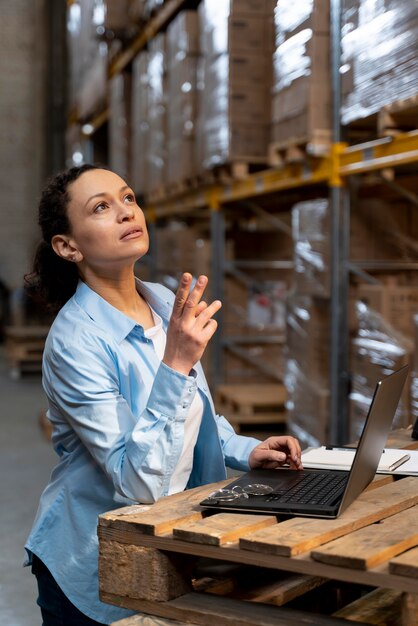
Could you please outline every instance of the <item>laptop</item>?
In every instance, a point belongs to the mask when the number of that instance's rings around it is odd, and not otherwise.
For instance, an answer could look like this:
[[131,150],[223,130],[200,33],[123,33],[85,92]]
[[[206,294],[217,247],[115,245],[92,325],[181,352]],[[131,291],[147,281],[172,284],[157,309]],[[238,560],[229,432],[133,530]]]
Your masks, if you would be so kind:
[[379,381],[376,386],[373,397],[350,471],[319,469],[296,470],[284,468],[276,469],[255,469],[244,474],[219,491],[212,494],[200,503],[201,506],[227,511],[262,513],[303,516],[323,518],[336,518],[356,499],[373,479],[388,436],[408,373],[409,365],[404,367]]

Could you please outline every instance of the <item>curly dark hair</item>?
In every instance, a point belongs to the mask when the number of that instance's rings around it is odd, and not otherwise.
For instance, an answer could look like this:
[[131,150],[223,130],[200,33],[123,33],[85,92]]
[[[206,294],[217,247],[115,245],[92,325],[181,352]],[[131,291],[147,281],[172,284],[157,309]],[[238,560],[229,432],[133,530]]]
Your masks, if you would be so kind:
[[39,206],[38,222],[41,228],[42,240],[36,249],[32,272],[25,276],[25,285],[28,295],[42,300],[51,312],[57,312],[69,299],[75,293],[79,277],[76,264],[65,260],[56,254],[51,245],[52,238],[56,235],[63,234],[70,234],[71,228],[67,213],[67,209],[70,198],[68,190],[69,186],[85,172],[96,169],[107,169],[103,167],[90,164],[85,164],[81,166],[75,166],[59,173],[49,179],[42,193]]

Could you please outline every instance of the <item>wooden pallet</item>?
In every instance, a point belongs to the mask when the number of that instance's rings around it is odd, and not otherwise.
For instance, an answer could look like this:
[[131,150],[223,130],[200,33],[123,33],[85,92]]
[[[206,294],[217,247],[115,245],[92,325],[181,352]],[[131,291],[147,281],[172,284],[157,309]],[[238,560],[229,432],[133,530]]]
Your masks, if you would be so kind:
[[6,354],[10,364],[10,374],[12,378],[19,378],[23,372],[40,372],[42,368],[42,356],[46,337],[49,330],[49,326],[9,326],[5,328],[5,342]]
[[164,185],[162,185],[150,191],[145,194],[147,203],[154,204],[152,203],[157,203],[165,200],[167,197],[166,193],[166,189]]
[[249,175],[265,169],[268,165],[268,161],[267,157],[259,157],[243,156],[243,157],[215,166],[201,174],[201,178],[206,185],[223,184],[228,184],[238,180],[245,180]]
[[166,197],[174,197],[179,195],[183,195],[191,192],[196,189],[201,187],[201,180],[197,177],[193,177],[182,180],[169,183],[165,186],[165,191]]
[[390,104],[384,106],[377,112],[359,120],[354,120],[345,126],[345,133],[347,137],[352,143],[361,142],[386,137],[392,137],[406,132],[410,132],[418,129],[418,95],[405,99],[401,99]]
[[215,405],[218,413],[223,414],[234,427],[238,433],[243,424],[259,425],[267,425],[282,424],[286,422],[287,414],[285,407],[287,396],[287,390],[281,382],[270,384],[226,384],[218,386],[215,393]]
[[290,138],[285,141],[269,143],[268,152],[268,162],[271,167],[278,167],[295,163],[296,164],[304,163],[311,159],[325,156],[329,154],[331,145],[331,135],[329,131],[322,131],[318,130],[313,132],[311,137],[298,137]]
[[395,136],[404,132],[414,131],[418,129],[418,95],[405,99],[399,100],[389,105],[385,106],[379,111],[377,119],[378,129],[378,135],[382,137],[387,136]]
[[[281,520],[273,516],[210,512],[198,503],[214,489],[226,485],[226,481],[176,494],[151,505],[134,505],[104,514],[99,518],[99,579],[102,600],[141,612],[137,617],[120,622],[120,626],[147,625],[145,614],[164,626],[174,619],[184,623],[207,625],[216,623],[234,626],[317,626],[341,626],[351,620],[361,624],[378,624],[382,626],[418,626],[418,482],[414,476],[394,481],[392,476],[379,475],[362,495],[336,520],[297,518]],[[379,593],[363,596],[371,587],[379,588]],[[411,447],[418,447],[418,443],[411,442],[406,433],[404,440]],[[210,566],[219,562],[217,575]],[[398,621],[390,622],[396,612]]]

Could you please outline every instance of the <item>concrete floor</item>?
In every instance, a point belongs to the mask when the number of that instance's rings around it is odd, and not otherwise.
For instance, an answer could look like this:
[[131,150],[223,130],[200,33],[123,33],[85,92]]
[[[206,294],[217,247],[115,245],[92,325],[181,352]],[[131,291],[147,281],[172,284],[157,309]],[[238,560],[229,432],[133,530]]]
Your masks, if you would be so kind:
[[2,352],[0,350],[0,477],[0,500],[1,504],[0,515],[0,623],[10,626],[39,626],[41,621],[40,611],[36,604],[36,581],[29,568],[22,567],[25,556],[24,545],[35,515],[40,494],[47,483],[52,468],[55,462],[55,456],[50,443],[45,440],[38,425],[38,413],[45,405],[45,399],[41,384],[40,376],[32,375],[23,376],[19,381],[11,380]]

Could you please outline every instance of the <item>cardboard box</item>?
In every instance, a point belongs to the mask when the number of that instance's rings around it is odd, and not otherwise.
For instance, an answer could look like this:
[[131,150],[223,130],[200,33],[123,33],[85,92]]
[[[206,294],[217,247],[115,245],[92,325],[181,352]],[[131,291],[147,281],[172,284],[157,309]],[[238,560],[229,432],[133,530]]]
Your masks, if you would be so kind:
[[225,53],[207,60],[205,79],[211,84],[227,83],[231,88],[238,88],[247,85],[254,89],[258,87],[263,89],[267,87],[270,89],[272,73],[272,59],[271,55],[254,54],[242,52],[229,54]]
[[232,15],[224,21],[219,20],[205,26],[201,36],[201,48],[204,54],[209,58],[218,56],[225,53],[233,54],[245,52],[255,54],[265,55],[272,51],[274,46],[274,28],[273,21],[267,16],[260,17],[243,15],[239,16]]
[[294,264],[293,283],[296,293],[326,297],[330,296],[331,285],[330,268],[330,239],[329,204],[327,199],[317,199],[315,200],[298,203],[292,208],[292,228],[294,247]]
[[149,112],[148,55],[148,51],[142,51],[134,60],[132,66],[132,100],[131,113],[132,125],[131,148],[131,183],[135,191],[139,194],[145,194],[148,190],[148,168],[147,156],[149,149],[149,123],[148,118]]
[[181,274],[186,271],[191,273],[196,276],[203,274],[210,276],[211,270],[210,264],[211,260],[211,243],[204,234],[198,229],[188,227],[181,223],[174,222],[165,228],[157,228],[156,233],[156,237],[155,250],[157,262],[157,267],[160,272],[165,272],[171,274]]
[[126,73],[121,73],[112,77],[109,82],[109,160],[110,168],[126,180],[130,180],[131,122],[130,116],[131,102],[131,77]]
[[331,85],[329,72],[330,60],[328,35],[309,34],[301,38],[305,31],[287,40],[277,48],[273,56],[272,134],[272,141],[285,144],[290,141],[303,143],[316,140],[319,149],[327,153],[331,140],[331,122],[332,118],[331,101]]
[[327,388],[330,374],[330,363],[329,359],[330,349],[330,305],[329,300],[296,295],[288,299],[286,336],[289,358],[294,360],[302,372],[309,374],[310,380],[317,383],[321,388]]
[[[383,377],[390,374],[411,362],[411,349],[406,342],[404,348],[394,337],[393,342],[389,336],[386,341],[375,340],[372,335],[371,338],[357,337],[352,340],[351,345],[350,366],[352,385],[352,393],[357,393],[372,399],[376,383]],[[395,417],[394,427],[406,427],[410,422],[411,390],[409,385],[405,385]]]
[[199,19],[196,11],[188,10],[184,10],[179,13],[169,25],[167,29],[167,41],[169,60],[170,61],[176,57],[180,57],[179,53],[183,53],[183,56],[197,56],[200,52],[200,38]]
[[276,35],[276,46],[289,38],[304,30],[310,30],[317,34],[329,34],[330,30],[330,0],[311,0],[307,2],[301,2],[295,3],[294,0],[280,0],[276,5],[274,16]]
[[266,124],[268,119],[270,101],[268,92],[266,87],[262,88],[252,88],[246,85],[236,86],[232,86],[216,82],[212,83],[208,80],[207,85],[208,95],[208,99],[206,103],[206,110],[207,118],[222,117],[226,116],[226,122],[230,121],[234,123],[243,122],[243,123]]
[[278,0],[263,0],[261,3],[260,0],[226,0],[225,5],[229,7],[228,10],[231,15],[238,16],[244,15],[245,16],[271,16]]
[[304,441],[311,445],[316,444],[322,444],[328,441],[329,425],[329,391],[312,382],[309,372],[303,372],[296,362],[291,359],[286,364],[285,384],[287,388],[289,396],[287,407],[289,415],[288,420],[288,428]]
[[105,0],[105,15],[104,24],[105,28],[118,32],[118,31],[122,31],[130,25],[129,0]]
[[192,178],[196,173],[195,167],[194,144],[194,137],[183,137],[179,136],[179,139],[169,140],[167,146],[167,170],[166,181],[168,185],[178,183],[180,183]]
[[262,345],[255,342],[254,345],[245,345],[244,349],[248,358],[241,357],[226,348],[223,352],[223,361],[222,365],[224,376],[223,381],[226,383],[266,383],[266,373],[257,368],[257,364],[270,369],[271,373],[276,377],[271,379],[272,380],[283,377],[285,366],[285,359],[283,346],[277,345]]
[[418,286],[378,285],[358,285],[356,297],[363,302],[370,308],[376,311],[396,329],[402,332],[408,337],[413,338],[415,333],[414,316],[418,309]]

